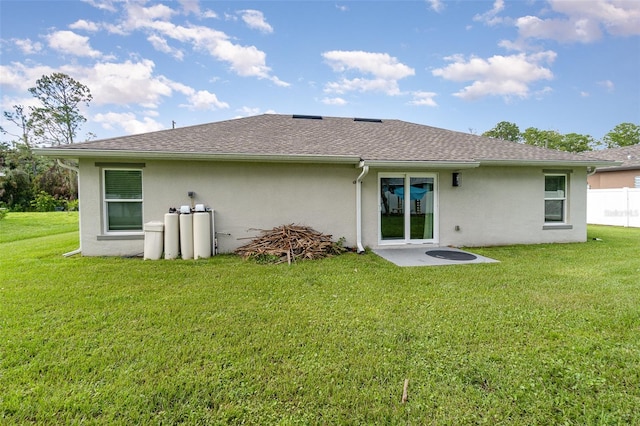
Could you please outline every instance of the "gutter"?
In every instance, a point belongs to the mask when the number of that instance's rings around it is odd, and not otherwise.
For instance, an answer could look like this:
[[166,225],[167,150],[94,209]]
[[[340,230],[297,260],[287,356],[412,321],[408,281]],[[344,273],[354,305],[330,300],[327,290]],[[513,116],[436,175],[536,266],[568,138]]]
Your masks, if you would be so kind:
[[619,162],[603,160],[580,160],[576,161],[568,160],[501,160],[485,159],[487,160],[480,159],[479,164],[483,166],[530,166],[534,167],[543,166],[552,166],[559,167],[557,166],[569,167],[573,166],[578,167],[591,167],[614,166],[620,163]]
[[[480,162],[471,160],[467,161],[396,161],[374,160],[366,160],[366,164],[370,167],[377,168],[390,168],[402,170],[423,169],[468,169],[480,167]],[[362,164],[358,167],[362,167]]]
[[309,163],[348,164],[357,164],[361,161],[359,156],[333,156],[309,154],[305,155],[270,154],[217,153],[195,152],[140,151],[100,150],[84,149],[34,148],[34,154],[43,156],[74,159],[84,158],[127,159],[136,158],[140,159],[175,160],[224,161],[259,162],[292,163]]
[[[79,220],[79,248],[70,252],[64,253],[62,257],[70,257],[77,254],[81,254],[82,250],[81,244],[82,240],[81,225],[81,220]],[[58,158],[56,158],[57,164],[63,168],[79,173],[79,167],[72,166],[65,164]],[[80,179],[76,179],[78,180],[78,193],[80,193]]]
[[364,252],[365,250],[362,244],[362,190],[361,186],[362,184],[362,180],[365,178],[369,171],[369,166],[365,164],[362,160],[359,165],[362,171],[355,181],[356,187],[356,235],[357,251],[359,254]]

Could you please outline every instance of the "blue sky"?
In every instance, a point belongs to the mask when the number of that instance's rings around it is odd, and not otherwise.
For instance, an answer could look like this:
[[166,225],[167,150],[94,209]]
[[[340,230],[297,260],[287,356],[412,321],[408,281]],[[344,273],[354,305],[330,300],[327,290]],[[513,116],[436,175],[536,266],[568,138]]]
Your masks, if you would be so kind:
[[63,72],[89,87],[94,99],[83,113],[88,118],[77,141],[90,132],[101,138],[172,128],[172,120],[179,127],[265,113],[298,114],[377,118],[392,118],[460,131],[482,133],[501,121],[513,121],[523,130],[528,127],[586,134],[599,139],[621,122],[640,123],[640,0],[456,1],[219,1],[125,2],[112,0],[16,1],[0,0],[0,82],[2,110],[12,110],[12,105],[33,105],[28,89],[44,74]]

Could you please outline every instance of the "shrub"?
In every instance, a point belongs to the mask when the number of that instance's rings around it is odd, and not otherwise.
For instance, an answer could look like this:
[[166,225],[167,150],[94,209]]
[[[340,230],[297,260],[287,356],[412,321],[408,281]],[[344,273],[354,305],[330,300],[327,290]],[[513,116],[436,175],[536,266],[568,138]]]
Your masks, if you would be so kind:
[[40,212],[45,212],[54,211],[58,203],[56,199],[52,196],[41,190],[36,196],[34,200],[31,201],[31,205],[35,211]]
[[68,211],[78,211],[79,209],[79,200],[77,199],[73,199],[75,200],[70,200],[66,203],[66,207]]

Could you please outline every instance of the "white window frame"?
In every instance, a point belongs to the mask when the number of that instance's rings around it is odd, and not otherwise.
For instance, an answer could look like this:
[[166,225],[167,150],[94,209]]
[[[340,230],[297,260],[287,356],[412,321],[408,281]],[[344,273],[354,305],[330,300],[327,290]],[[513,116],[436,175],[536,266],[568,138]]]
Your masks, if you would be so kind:
[[[106,235],[143,235],[144,219],[143,219],[139,230],[110,230],[109,226],[108,203],[123,202],[140,203],[142,207],[142,211],[144,212],[144,187],[143,170],[139,168],[106,167],[102,169],[102,198],[103,233]],[[140,171],[141,186],[142,190],[141,193],[142,197],[139,199],[107,199],[106,192],[106,177],[107,171]]]
[[[565,173],[544,173],[544,208],[543,212],[544,216],[544,221],[545,225],[560,225],[567,224],[568,220],[569,180],[569,174]],[[562,196],[547,196],[546,185],[546,178],[549,177],[559,177],[557,176],[564,177],[564,190]],[[562,201],[562,221],[547,221],[546,212],[546,201]]]

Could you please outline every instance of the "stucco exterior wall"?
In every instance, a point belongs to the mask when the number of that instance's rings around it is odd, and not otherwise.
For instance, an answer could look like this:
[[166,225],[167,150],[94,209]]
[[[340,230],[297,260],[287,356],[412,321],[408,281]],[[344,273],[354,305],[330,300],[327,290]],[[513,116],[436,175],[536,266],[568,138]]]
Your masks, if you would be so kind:
[[[423,170],[419,172],[438,172],[438,246],[481,246],[586,241],[586,169],[576,167],[569,175],[568,226],[551,227],[544,227],[544,168],[528,167],[480,167],[480,168],[461,170],[461,187],[452,187],[451,170]],[[363,185],[363,244],[372,248],[379,247],[378,232],[379,225],[378,174],[381,170],[371,170]]]
[[635,178],[640,175],[640,170],[618,170],[614,171],[600,171],[591,176],[588,177],[588,184],[591,189],[599,189],[622,188],[626,187],[631,188],[635,188]]
[[[195,191],[194,202],[214,209],[218,245],[220,253],[229,252],[250,241],[246,239],[259,234],[258,229],[268,229],[285,224],[294,223],[300,225],[310,226],[320,232],[332,234],[335,240],[344,237],[347,245],[355,245],[355,187],[353,183],[360,171],[351,165],[260,164],[256,163],[159,161],[141,161],[134,162],[146,164],[143,169],[143,222],[162,221],[169,208],[190,204],[189,191]],[[102,167],[96,167],[96,162],[102,164],[108,162],[93,159],[80,161],[81,183],[80,193],[81,207],[82,250],[84,255],[135,255],[143,252],[144,246],[142,235],[129,237],[106,236],[103,230],[101,173]]]
[[[230,252],[260,233],[255,229],[268,229],[288,223],[310,226],[321,232],[333,235],[335,241],[344,236],[347,246],[356,246],[356,191],[354,182],[361,170],[351,165],[321,165],[231,162],[131,160],[136,163],[143,163],[143,222],[161,221],[169,208],[190,204],[189,191],[195,191],[194,202],[214,209],[219,253]],[[566,225],[550,228],[544,224],[544,169],[536,167],[483,167],[461,170],[461,187],[452,187],[450,170],[416,170],[415,173],[437,173],[437,245],[480,246],[561,242],[580,242],[586,240],[586,168],[575,167],[569,174],[568,220]],[[139,255],[144,249],[143,233],[131,236],[106,235],[103,228],[102,170],[108,161],[84,158],[80,161],[81,241],[83,255]],[[364,247],[379,247],[379,203],[378,173],[383,172],[402,172],[401,170],[371,169],[362,184],[362,240]]]

